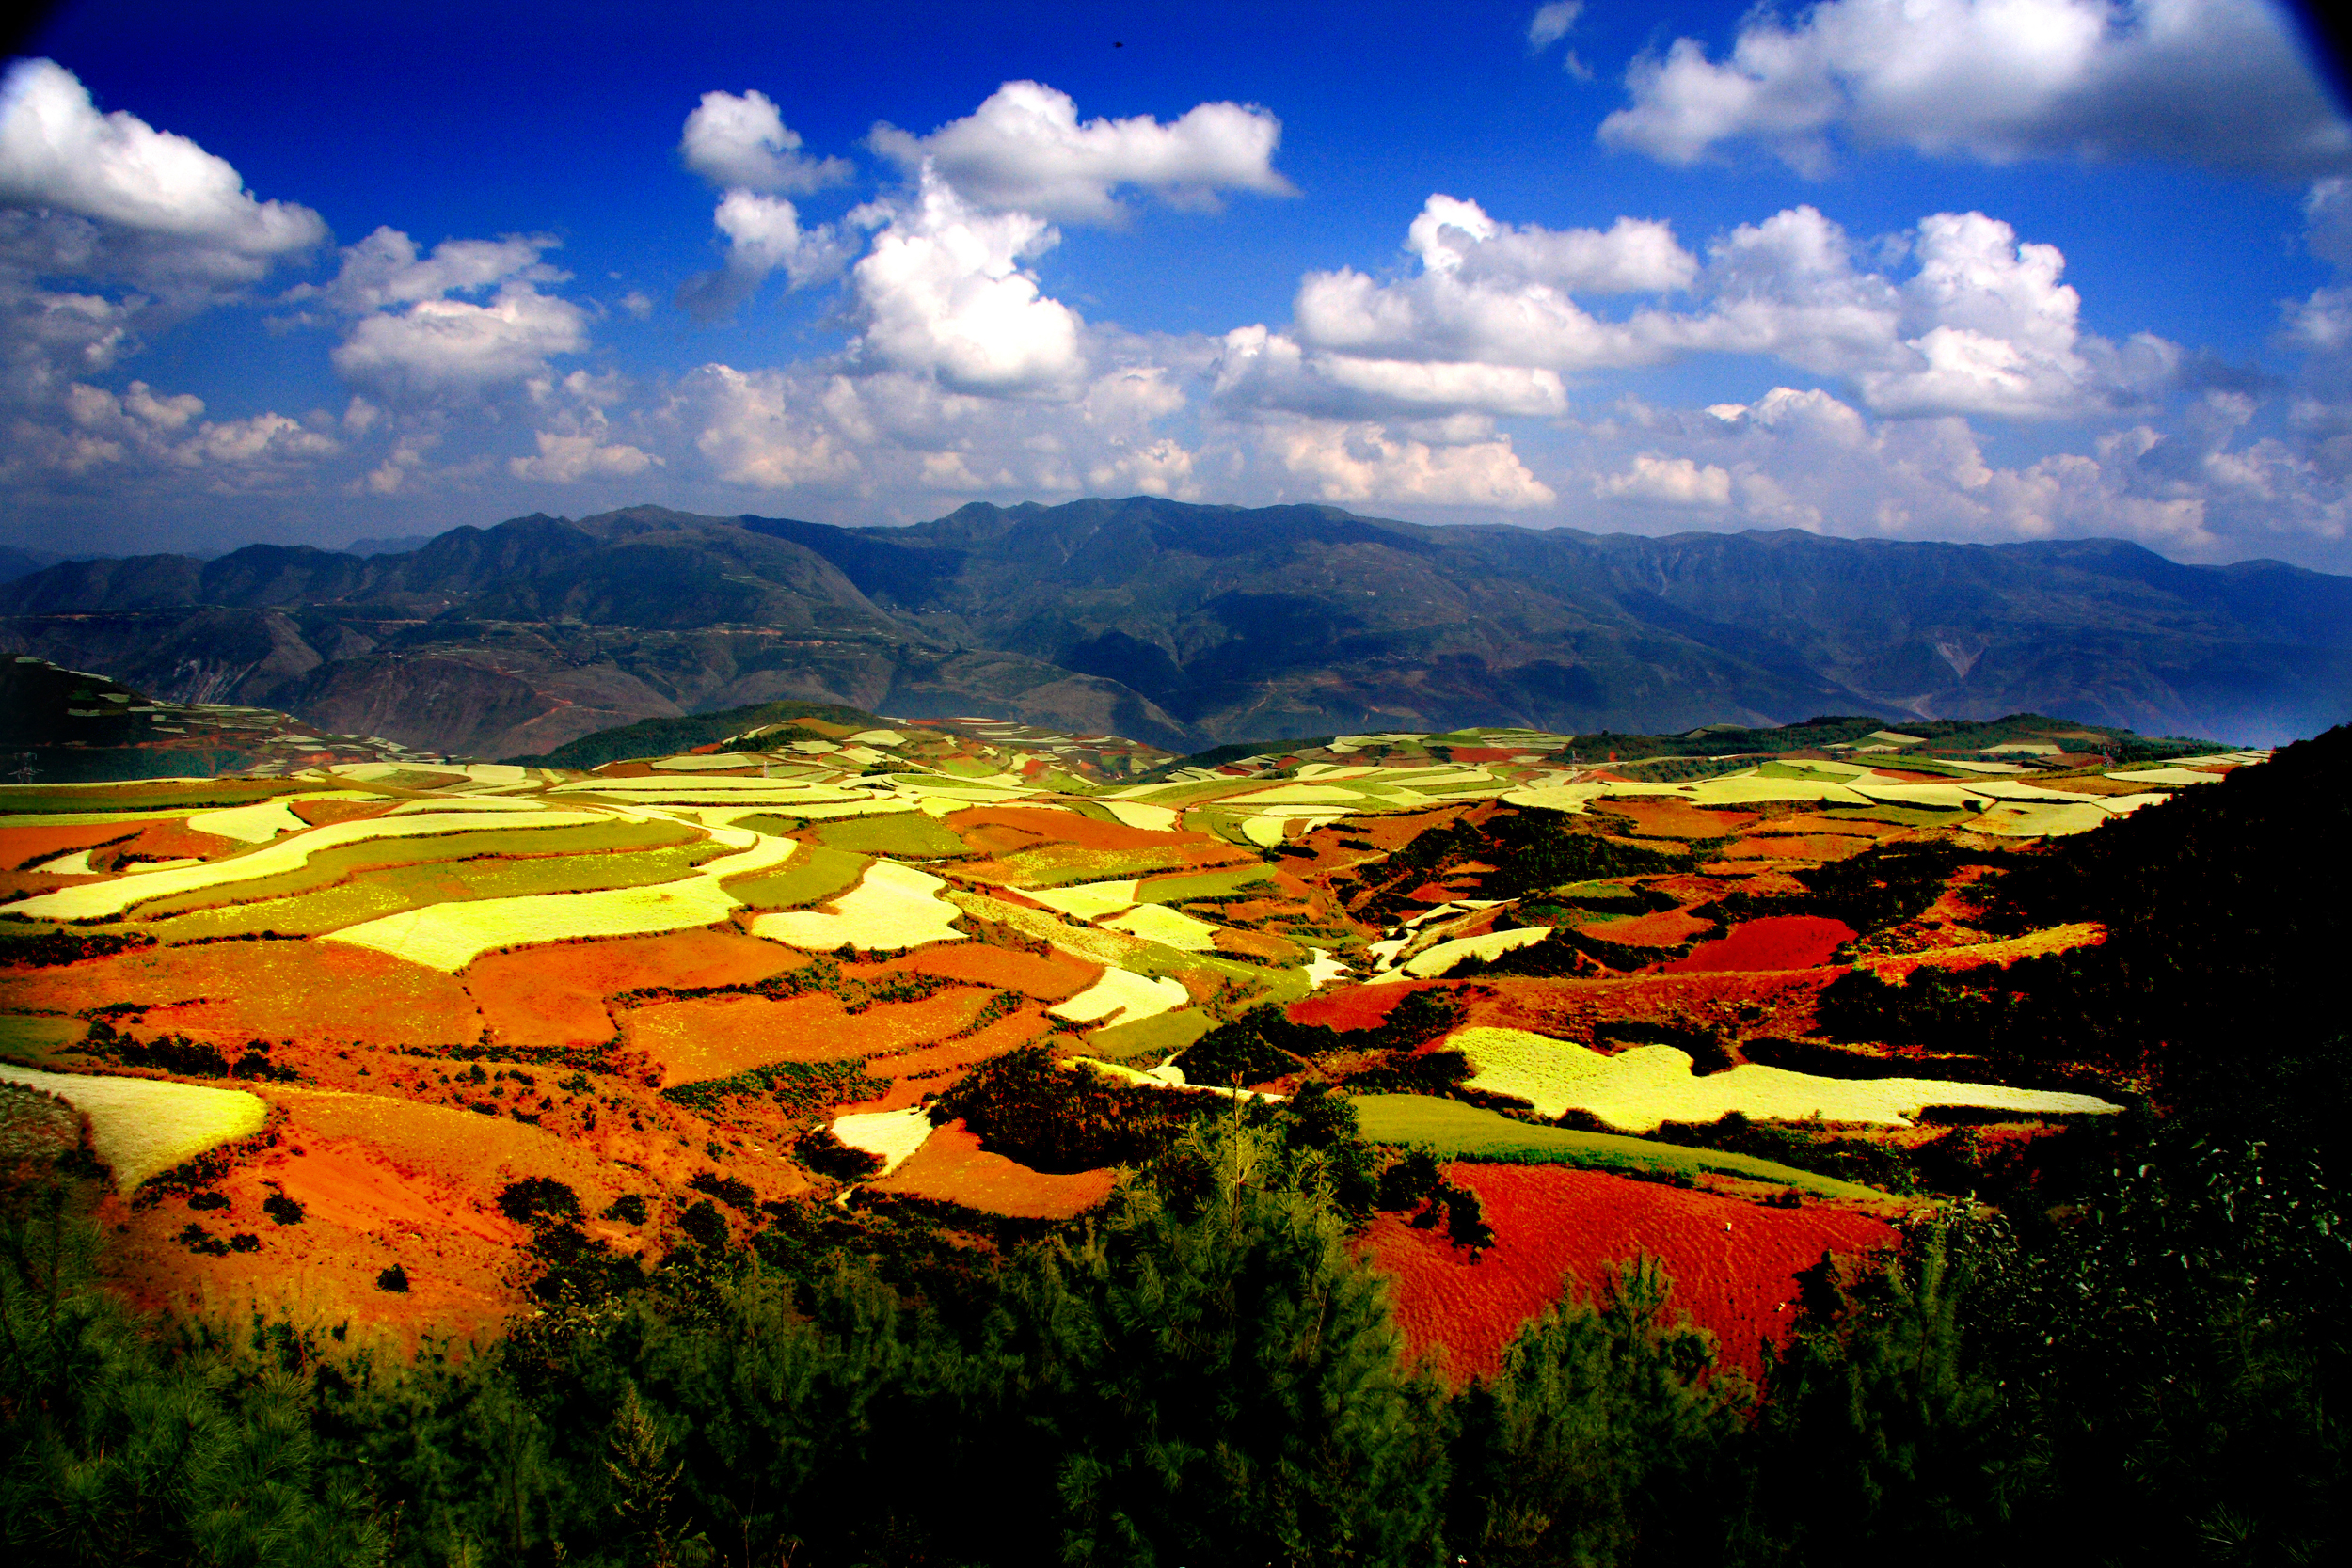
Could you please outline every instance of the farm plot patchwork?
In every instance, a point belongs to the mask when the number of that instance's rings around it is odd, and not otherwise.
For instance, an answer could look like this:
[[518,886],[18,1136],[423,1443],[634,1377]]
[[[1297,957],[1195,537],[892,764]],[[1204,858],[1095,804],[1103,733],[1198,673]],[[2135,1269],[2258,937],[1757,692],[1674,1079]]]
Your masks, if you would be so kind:
[[262,1101],[248,1092],[141,1079],[56,1073],[0,1063],[0,1081],[21,1084],[58,1097],[90,1118],[93,1151],[111,1169],[119,1190],[126,1194],[149,1179],[215,1147],[262,1131],[267,1116]]

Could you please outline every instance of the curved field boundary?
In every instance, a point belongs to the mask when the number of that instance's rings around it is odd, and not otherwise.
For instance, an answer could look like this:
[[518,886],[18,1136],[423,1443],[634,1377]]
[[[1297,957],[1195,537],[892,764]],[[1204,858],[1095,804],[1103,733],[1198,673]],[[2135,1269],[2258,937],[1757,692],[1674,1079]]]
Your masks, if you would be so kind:
[[1907,1128],[1913,1115],[1929,1106],[1972,1107],[2049,1115],[2110,1114],[2122,1108],[2092,1096],[1978,1084],[1906,1078],[1836,1079],[1749,1063],[1706,1076],[1695,1075],[1692,1056],[1672,1045],[1645,1045],[1606,1056],[1580,1045],[1518,1030],[1480,1027],[1457,1031],[1447,1043],[1468,1055],[1480,1071],[1467,1083],[1472,1087],[1529,1101],[1539,1115],[1553,1118],[1571,1109],[1585,1111],[1629,1133],[1650,1131],[1664,1121],[1713,1122],[1736,1111],[1755,1119],[1864,1122]]
[[1118,967],[1106,967],[1102,978],[1084,990],[1049,1009],[1054,1015],[1080,1022],[1100,1022],[1118,1012],[1121,1022],[1131,1022],[1186,1006],[1190,995],[1181,983],[1169,978],[1151,979]]
[[461,971],[481,954],[501,948],[584,938],[641,936],[712,925],[727,918],[739,906],[708,876],[643,887],[446,903],[405,911],[328,933],[318,940],[370,948],[404,960],[452,973]]
[[889,860],[878,860],[868,868],[857,886],[834,900],[834,911],[795,911],[759,915],[751,922],[752,934],[800,948],[827,951],[848,943],[862,949],[902,950],[933,942],[967,940],[951,923],[958,911],[937,895],[947,886],[942,879]]
[[1158,904],[1142,904],[1102,924],[1186,952],[1214,952],[1219,927]]
[[1140,882],[1136,879],[1072,884],[1064,887],[1027,890],[1025,895],[1039,903],[1077,918],[1097,920],[1128,909],[1134,904]]
[[1457,1101],[1422,1096],[1380,1094],[1351,1097],[1362,1136],[1374,1143],[1429,1147],[1441,1157],[1534,1164],[1559,1164],[1597,1169],[1693,1176],[1710,1172],[1844,1198],[1884,1202],[1889,1194],[1752,1156],[1665,1144],[1632,1136],[1530,1124]]
[[1433,978],[1444,974],[1456,964],[1471,957],[1490,959],[1513,950],[1543,942],[1552,933],[1548,927],[1529,927],[1456,939],[1441,942],[1412,958],[1402,966],[1402,974],[1417,978]]
[[260,1099],[246,1091],[189,1085],[167,1081],[46,1072],[0,1063],[0,1080],[22,1084],[59,1097],[90,1117],[94,1150],[114,1172],[119,1190],[126,1194],[149,1178],[215,1147],[263,1130],[267,1109]]
[[877,1176],[887,1176],[921,1148],[933,1132],[928,1107],[916,1106],[900,1110],[852,1114],[835,1118],[832,1124],[833,1134],[843,1144],[877,1156],[884,1162]]
[[433,835],[473,831],[583,825],[612,820],[605,813],[548,811],[527,822],[513,814],[489,812],[434,814],[410,818],[374,817],[310,830],[232,859],[62,890],[12,905],[10,912],[29,918],[84,920],[118,915],[138,902],[301,869],[320,850],[387,837]]

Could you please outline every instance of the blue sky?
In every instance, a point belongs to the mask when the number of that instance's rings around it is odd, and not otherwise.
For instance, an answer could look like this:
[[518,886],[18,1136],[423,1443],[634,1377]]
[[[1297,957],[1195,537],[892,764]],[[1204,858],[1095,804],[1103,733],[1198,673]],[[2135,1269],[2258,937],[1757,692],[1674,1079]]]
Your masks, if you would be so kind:
[[56,551],[218,550],[256,539],[327,544],[642,501],[848,523],[919,521],[963,504],[1152,492],[1217,502],[1327,501],[1376,515],[1636,531],[1788,527],[1889,538],[2129,537],[2183,561],[2275,557],[2352,572],[2352,132],[2287,14],[2249,0],[1836,0],[1773,12],[1706,5],[1393,5],[404,6],[395,21],[344,8],[90,2],[58,8],[0,88],[0,540]]

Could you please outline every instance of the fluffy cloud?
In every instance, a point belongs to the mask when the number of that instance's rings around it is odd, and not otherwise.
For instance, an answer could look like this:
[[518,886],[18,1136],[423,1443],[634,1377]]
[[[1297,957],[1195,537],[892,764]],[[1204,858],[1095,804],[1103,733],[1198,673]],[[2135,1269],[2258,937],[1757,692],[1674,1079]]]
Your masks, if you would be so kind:
[[1035,81],[1004,83],[974,114],[921,137],[880,124],[869,138],[874,149],[913,172],[930,168],[976,206],[1083,222],[1115,222],[1122,210],[1115,193],[1122,186],[1137,186],[1184,204],[1204,204],[1224,189],[1288,196],[1293,188],[1270,165],[1280,136],[1279,119],[1260,107],[1225,103],[1201,103],[1165,125],[1149,117],[1080,121],[1071,97]]
[[929,373],[952,389],[1000,394],[1027,392],[1067,386],[1084,372],[1080,317],[1042,293],[1035,277],[1019,263],[1058,244],[1058,233],[1042,219],[1025,212],[980,213],[928,167],[910,199],[874,213],[884,224],[852,271],[852,286],[864,322],[857,348],[867,360],[885,368]]
[[340,441],[273,411],[225,422],[203,420],[204,401],[192,394],[158,396],[146,383],[135,380],[121,395],[79,382],[66,389],[64,430],[19,433],[20,443],[29,444],[40,459],[72,474],[129,462],[175,470],[206,469],[225,479],[221,471],[310,463],[342,451]]
[[315,213],[294,204],[254,198],[232,166],[184,137],[156,130],[124,111],[100,115],[86,87],[72,72],[47,59],[18,60],[0,82],[0,203],[72,214],[124,230],[190,243],[214,255],[242,261],[247,276],[258,276],[270,259],[310,248],[326,239],[326,226]]
[[[2020,242],[2010,226],[1979,214],[1931,215],[1899,244],[1915,265],[1901,282],[1858,264],[1852,241],[1812,207],[1790,208],[1759,224],[1740,226],[1709,246],[1704,266],[1662,225],[1621,218],[1611,230],[1551,230],[1497,224],[1474,204],[1433,196],[1408,232],[1407,248],[1422,262],[1419,274],[1387,284],[1352,270],[1307,275],[1293,307],[1298,338],[1306,348],[1353,359],[1538,370],[1560,375],[1650,365],[1701,351],[1774,356],[1810,371],[1850,376],[1870,407],[1901,415],[1961,412],[2012,418],[2069,418],[2138,401],[2168,385],[2177,371],[2178,349],[2144,334],[2121,345],[2080,332],[2078,294],[2060,281],[2065,258],[2053,246]],[[1611,320],[1588,311],[1572,296],[1577,293],[1689,293],[1691,309],[1656,304]],[[1461,373],[1457,406],[1510,413],[1540,412],[1532,390],[1516,405],[1497,395],[1497,384]],[[1290,380],[1300,389],[1283,405],[1322,411],[1317,387],[1336,377],[1311,359]]]
[[[544,371],[549,355],[580,353],[587,347],[586,314],[580,307],[538,288],[567,277],[538,260],[555,242],[546,236],[445,242],[421,259],[408,235],[382,227],[345,252],[337,279],[323,289],[291,291],[289,298],[314,298],[361,315],[330,356],[335,369],[349,379],[398,392],[416,394],[472,390],[499,382],[516,382]],[[485,293],[484,303],[449,297],[453,293]]]
[[1627,79],[1631,103],[1603,120],[1600,141],[1687,166],[1737,140],[1757,140],[1802,171],[1820,172],[1830,162],[1833,138],[2000,162],[2041,156],[2145,156],[2287,175],[2337,172],[2352,165],[2352,133],[2305,65],[2284,13],[2259,0],[1820,0],[1789,24],[1766,8],[1749,13],[1727,56],[1716,62],[1690,37],[1633,63]]
[[1650,451],[1637,454],[1629,469],[1597,477],[1594,484],[1594,495],[1607,499],[1641,501],[1685,507],[1722,507],[1730,503],[1732,482],[1728,470],[1714,465],[1702,465],[1687,457],[1666,457]]
[[517,478],[566,484],[592,478],[627,478],[641,474],[661,462],[632,444],[600,443],[595,435],[569,435],[542,431],[535,433],[537,456],[511,458],[508,468]]
[[1520,509],[1552,504],[1557,495],[1529,471],[1504,436],[1449,445],[1393,436],[1384,425],[1297,419],[1268,422],[1261,431],[1262,450],[1290,475],[1306,482],[1318,499],[1345,504],[1380,502]]
[[802,138],[783,124],[777,104],[755,89],[739,96],[722,91],[707,92],[685,122],[679,150],[688,167],[716,185],[749,190],[805,193],[848,181],[854,170],[844,158],[815,159],[801,153]]
[[1214,374],[1213,396],[1226,409],[1270,408],[1344,419],[1464,410],[1503,415],[1546,416],[1566,412],[1565,385],[1553,370],[1468,362],[1378,358],[1303,350],[1295,339],[1256,325],[1226,333]]
[[786,271],[789,289],[798,290],[833,280],[845,269],[855,245],[829,224],[803,230],[792,202],[738,188],[724,193],[714,214],[714,225],[727,242],[726,260],[722,269],[697,276],[679,289],[678,304],[699,319],[711,320],[729,313],[752,295],[768,276],[780,269]]

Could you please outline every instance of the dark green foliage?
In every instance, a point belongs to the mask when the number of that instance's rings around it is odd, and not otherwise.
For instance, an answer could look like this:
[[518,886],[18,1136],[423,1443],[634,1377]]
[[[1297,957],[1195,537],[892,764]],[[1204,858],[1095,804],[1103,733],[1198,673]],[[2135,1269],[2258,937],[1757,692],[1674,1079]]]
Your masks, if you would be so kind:
[[261,1250],[261,1243],[257,1236],[248,1232],[238,1232],[231,1235],[229,1240],[229,1250],[235,1252],[249,1252]]
[[1982,863],[1994,857],[1941,840],[1884,845],[1846,859],[1798,869],[1793,875],[1808,891],[1804,898],[1752,901],[1740,913],[1780,914],[1803,913],[1839,920],[1863,936],[1915,919],[1940,897],[1948,879],[1962,865]]
[[147,1041],[119,1031],[106,1017],[94,1017],[82,1049],[87,1053],[127,1066],[153,1069],[185,1077],[233,1077],[240,1080],[299,1081],[300,1073],[271,1061],[268,1044],[258,1040],[248,1042],[233,1066],[218,1047],[177,1035],[165,1035]]
[[501,1190],[496,1201],[500,1212],[516,1224],[530,1225],[545,1220],[580,1220],[583,1214],[576,1193],[568,1185],[551,1177],[532,1176],[510,1183]]
[[738,1178],[723,1178],[712,1172],[701,1172],[687,1182],[688,1189],[704,1193],[739,1211],[748,1213],[755,1212],[756,1201],[755,1191]]
[[1625,876],[1664,874],[1688,868],[1688,855],[1613,842],[1559,814],[1540,811],[1502,810],[1480,821],[1463,819],[1423,831],[1372,870],[1381,890],[1358,911],[1362,919],[1383,918],[1409,903],[1409,894],[1438,871],[1476,862],[1497,868],[1475,876],[1478,897],[1515,898],[1581,881]]
[[1493,1385],[1470,1390],[1460,1402],[1448,1516],[1450,1545],[1482,1565],[1708,1561],[1720,1546],[1724,1506],[1714,1488],[1749,1412],[1752,1391],[1740,1374],[1717,1372],[1713,1338],[1671,1308],[1671,1282],[1654,1258],[1622,1263],[1600,1291],[1589,1295],[1566,1280],[1563,1298],[1522,1329]]
[[691,1239],[707,1248],[723,1248],[728,1239],[728,1229],[725,1219],[708,1199],[701,1198],[689,1205],[681,1212],[678,1222],[680,1229]]
[[1377,1207],[1384,1211],[1409,1211],[1434,1197],[1444,1184],[1441,1168],[1435,1153],[1427,1148],[1411,1148],[1380,1173],[1377,1191]]
[[1594,1044],[1663,1044],[1681,1050],[1692,1057],[1694,1075],[1705,1076],[1729,1069],[1740,1062],[1721,1028],[1649,1022],[1645,1021],[1604,1021],[1593,1026]]
[[311,1423],[310,1388],[278,1364],[246,1358],[201,1340],[174,1349],[146,1333],[95,1285],[95,1230],[73,1213],[66,1194],[51,1191],[13,1196],[0,1224],[0,1556],[22,1568],[72,1564],[372,1564],[381,1562],[389,1541],[373,1497],[341,1470]]
[[[1425,989],[1408,992],[1377,1025],[1343,1032],[1325,1025],[1301,1025],[1291,1021],[1282,1004],[1262,1004],[1209,1032],[1174,1059],[1191,1083],[1224,1085],[1238,1071],[1245,1085],[1263,1082],[1296,1070],[1301,1058],[1311,1060],[1330,1053],[1363,1053],[1408,1049],[1447,1033],[1459,1022],[1465,1005],[1450,990]],[[1271,1069],[1253,1076],[1251,1069]]]
[[813,1170],[844,1182],[864,1180],[880,1170],[883,1163],[880,1156],[843,1143],[828,1126],[819,1126],[802,1135],[794,1145],[795,1157]]
[[262,1208],[266,1214],[280,1227],[298,1225],[304,1221],[304,1210],[301,1204],[281,1192],[274,1192],[262,1200]]
[[[65,929],[28,935],[0,934],[0,967],[20,968],[52,967],[152,946],[155,939],[143,933],[79,932]],[[52,858],[45,854],[35,859]]]
[[226,1196],[216,1191],[207,1191],[195,1194],[188,1197],[186,1206],[191,1210],[201,1211],[224,1209],[230,1207],[230,1201]]
[[[590,770],[612,762],[688,752],[760,727],[811,718],[864,729],[878,726],[882,721],[860,710],[837,705],[792,702],[773,702],[715,712],[650,719],[597,732],[564,744],[548,753],[506,759],[529,766]],[[826,738],[817,731],[803,730],[777,740]]]
[[1453,1092],[1476,1071],[1463,1052],[1440,1051],[1422,1053],[1399,1053],[1381,1065],[1362,1069],[1345,1079],[1343,1086],[1358,1093],[1411,1093],[1444,1096]]
[[607,1220],[614,1220],[634,1226],[642,1226],[648,1219],[648,1211],[644,1198],[639,1194],[626,1193],[616,1197],[598,1216]]
[[887,1082],[867,1077],[862,1060],[809,1062],[782,1062],[752,1069],[727,1078],[670,1086],[662,1090],[663,1097],[694,1111],[709,1113],[719,1110],[729,1096],[766,1097],[789,1114],[801,1114],[876,1096],[886,1090]]
[[383,1291],[396,1293],[406,1293],[409,1289],[409,1282],[404,1267],[396,1262],[379,1273],[376,1281],[377,1289]]
[[200,1224],[189,1222],[175,1239],[190,1251],[201,1256],[226,1256],[228,1246]]
[[1116,1082],[1089,1069],[1058,1067],[1042,1047],[1027,1047],[983,1063],[935,1101],[930,1116],[938,1123],[960,1117],[993,1150],[1043,1172],[1070,1172],[1146,1161],[1165,1148],[1183,1130],[1194,1113],[1193,1098]]
[[1252,1020],[1265,1014],[1280,1015],[1280,1007],[1269,1005],[1253,1010],[1240,1021],[1219,1026],[1175,1056],[1175,1065],[1184,1073],[1186,1082],[1208,1085],[1258,1085],[1286,1076],[1306,1065],[1296,1056],[1271,1042]]

